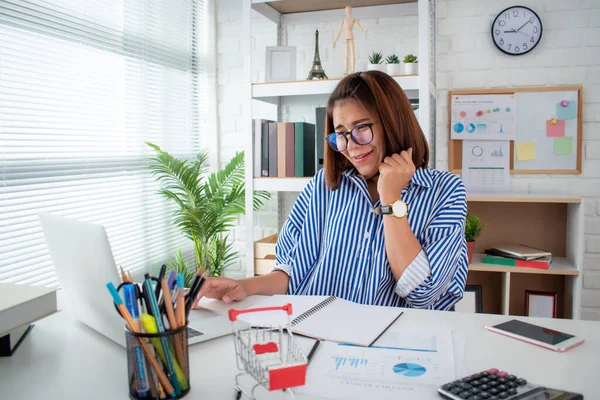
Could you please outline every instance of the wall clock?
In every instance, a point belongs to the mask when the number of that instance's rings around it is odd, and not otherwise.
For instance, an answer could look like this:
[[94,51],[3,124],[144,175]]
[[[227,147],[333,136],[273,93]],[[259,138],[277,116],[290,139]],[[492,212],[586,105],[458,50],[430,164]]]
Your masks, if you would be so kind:
[[499,13],[492,24],[491,31],[492,38],[496,46],[503,52],[510,55],[522,55],[531,51],[537,46],[541,39],[543,30],[541,20],[535,12],[529,8],[522,6],[513,6],[507,8]]

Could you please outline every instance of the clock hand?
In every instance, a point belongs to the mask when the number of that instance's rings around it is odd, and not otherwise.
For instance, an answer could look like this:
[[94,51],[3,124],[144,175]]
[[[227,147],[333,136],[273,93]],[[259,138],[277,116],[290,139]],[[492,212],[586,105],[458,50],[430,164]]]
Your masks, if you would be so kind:
[[505,30],[504,33],[518,33],[516,32],[518,31],[513,29],[508,31]]
[[521,27],[516,30],[518,32],[519,31],[530,22],[528,20],[526,23],[521,26]]

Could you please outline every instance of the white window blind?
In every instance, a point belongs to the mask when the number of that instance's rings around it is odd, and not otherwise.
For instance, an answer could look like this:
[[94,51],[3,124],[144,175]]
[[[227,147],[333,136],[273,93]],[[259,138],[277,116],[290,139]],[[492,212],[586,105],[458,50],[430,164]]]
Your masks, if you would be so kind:
[[179,247],[191,255],[189,243],[172,224],[172,206],[157,193],[158,187],[147,168],[151,150],[144,142],[154,142],[178,157],[194,156],[200,149],[206,98],[205,48],[206,4],[198,0],[2,0],[0,7],[0,281],[51,286],[58,284],[37,215],[46,212],[101,224],[106,227],[116,263],[135,273],[167,262]]

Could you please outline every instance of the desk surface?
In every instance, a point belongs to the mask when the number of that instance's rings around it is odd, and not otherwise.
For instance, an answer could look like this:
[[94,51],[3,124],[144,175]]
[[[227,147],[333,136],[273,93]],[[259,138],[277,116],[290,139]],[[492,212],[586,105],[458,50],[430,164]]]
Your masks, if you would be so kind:
[[[72,320],[66,312],[62,311],[36,323],[36,326],[12,358],[0,358],[0,397],[7,399],[71,399],[78,398],[106,400],[127,399],[125,350],[82,324]],[[529,318],[518,318],[537,324],[584,337],[586,343],[565,353],[558,353],[486,331],[483,326],[506,321],[506,315],[468,314],[407,309],[404,314],[396,323],[440,323],[466,336],[465,363],[468,374],[495,367],[523,377],[534,383],[581,393],[588,399],[600,398],[600,386],[597,381],[600,364],[600,322]],[[232,335],[190,346],[191,391],[186,398],[193,399],[232,399],[236,366]],[[281,393],[270,393],[260,390],[266,399],[284,399]],[[312,397],[297,395],[301,399],[311,399]]]

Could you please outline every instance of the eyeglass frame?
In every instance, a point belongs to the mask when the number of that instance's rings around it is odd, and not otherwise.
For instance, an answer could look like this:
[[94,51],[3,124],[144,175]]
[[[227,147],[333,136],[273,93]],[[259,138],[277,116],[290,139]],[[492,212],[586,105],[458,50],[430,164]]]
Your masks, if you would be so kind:
[[[341,153],[347,150],[349,142],[348,137],[349,135],[352,141],[358,145],[366,145],[371,143],[374,139],[374,132],[372,128],[375,124],[379,123],[381,121],[374,121],[376,122],[362,123],[357,125],[349,131],[345,132],[334,132],[329,134],[325,136],[325,138],[331,149],[336,152]],[[371,139],[366,143],[359,143],[354,136],[353,133],[356,129],[361,128],[367,126],[371,132]],[[336,137],[339,135],[343,136],[346,141],[346,146],[344,150],[337,150],[333,148],[329,138],[335,135]]]

